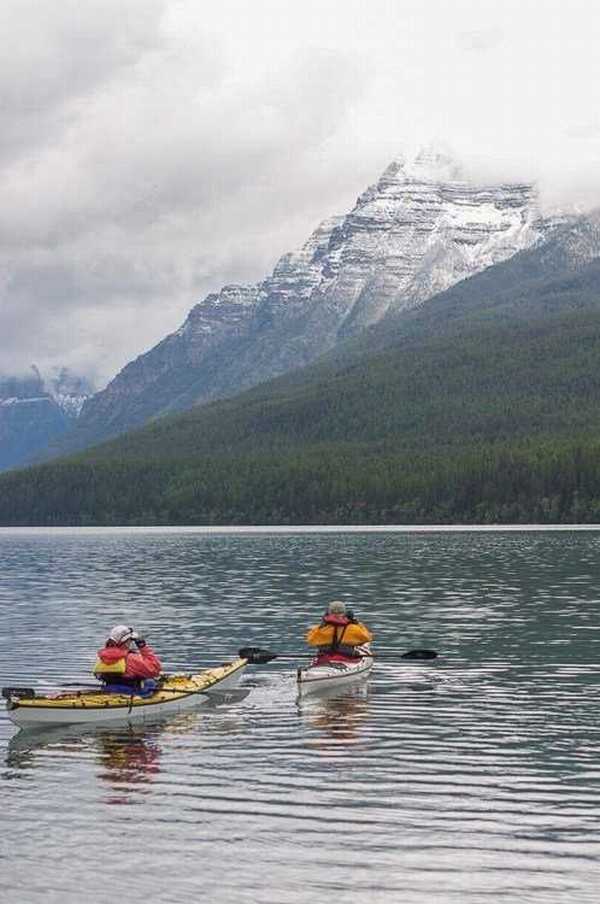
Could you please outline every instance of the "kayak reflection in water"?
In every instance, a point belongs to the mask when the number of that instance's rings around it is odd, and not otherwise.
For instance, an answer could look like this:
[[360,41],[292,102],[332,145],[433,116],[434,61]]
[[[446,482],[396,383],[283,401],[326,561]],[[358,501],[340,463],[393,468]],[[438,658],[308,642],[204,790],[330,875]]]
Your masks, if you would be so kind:
[[130,627],[123,625],[116,625],[111,631],[104,647],[100,650],[93,670],[96,677],[103,682],[107,691],[122,692],[152,693],[156,689],[162,666],[158,657],[144,639]]
[[109,798],[109,803],[128,803],[129,799],[126,793],[127,786],[146,785],[154,780],[160,771],[161,747],[157,739],[157,734],[133,729],[131,726],[128,732],[102,732],[97,735],[96,740],[98,749],[100,768],[98,778],[112,786],[115,791],[120,791],[122,796]]
[[369,715],[368,687],[366,683],[341,693],[339,688],[323,691],[319,696],[301,700],[298,704],[298,712],[304,724],[311,729],[304,742],[306,746],[316,749],[323,755],[343,753],[343,747],[362,742],[364,738],[364,725]]
[[373,639],[373,635],[365,625],[355,619],[352,610],[347,609],[343,601],[332,601],[328,606],[327,610],[319,625],[312,626],[305,635],[306,642],[311,646],[318,648],[320,654],[326,654],[357,659],[363,654],[358,649],[361,645],[368,643]]

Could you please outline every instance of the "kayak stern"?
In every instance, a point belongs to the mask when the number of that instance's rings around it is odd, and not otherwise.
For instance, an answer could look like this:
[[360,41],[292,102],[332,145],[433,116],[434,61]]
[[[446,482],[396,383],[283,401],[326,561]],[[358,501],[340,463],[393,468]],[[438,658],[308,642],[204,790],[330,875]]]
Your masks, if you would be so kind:
[[348,687],[367,678],[372,670],[374,659],[370,653],[355,661],[339,659],[332,659],[323,662],[318,659],[305,668],[297,668],[297,687],[300,695],[332,689]]

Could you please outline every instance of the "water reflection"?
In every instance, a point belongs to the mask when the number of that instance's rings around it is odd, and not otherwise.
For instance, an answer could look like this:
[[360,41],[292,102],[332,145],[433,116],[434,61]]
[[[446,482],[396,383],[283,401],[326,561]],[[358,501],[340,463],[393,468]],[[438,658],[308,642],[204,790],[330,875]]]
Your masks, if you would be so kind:
[[[97,737],[97,755],[101,767],[97,774],[100,780],[108,783],[117,789],[124,785],[129,788],[133,785],[141,785],[149,783],[156,777],[160,770],[161,747],[157,738],[139,732],[132,728],[125,735],[117,734],[102,734]],[[123,803],[123,799],[119,798],[111,801],[113,803]]]
[[160,739],[162,731],[168,731],[169,725],[161,730],[130,726],[118,728],[99,728],[82,731],[81,727],[66,727],[43,730],[22,730],[9,741],[6,760],[7,766],[13,770],[29,770],[47,767],[49,758],[92,760],[98,764],[97,776],[101,781],[111,783],[116,787],[123,785],[141,785],[151,782],[160,771],[161,744]]
[[338,745],[348,745],[360,742],[361,728],[368,716],[369,693],[368,684],[365,682],[355,688],[340,692],[339,689],[323,689],[313,696],[299,696],[296,703],[299,715],[306,730],[306,746],[318,750],[323,753],[330,753]]

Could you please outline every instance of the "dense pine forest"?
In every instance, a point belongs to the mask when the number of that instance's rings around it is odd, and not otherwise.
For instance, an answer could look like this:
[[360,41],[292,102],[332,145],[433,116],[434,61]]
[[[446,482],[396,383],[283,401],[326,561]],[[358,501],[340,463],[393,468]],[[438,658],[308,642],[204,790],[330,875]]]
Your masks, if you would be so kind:
[[263,385],[236,398],[158,420],[147,427],[73,457],[6,474],[0,480],[0,524],[183,524],[600,522],[600,265],[595,262],[573,273],[528,254],[494,268],[450,290],[424,306],[351,341],[319,364]]
[[135,524],[309,524],[520,523],[600,522],[600,441],[583,440],[575,442],[542,441],[534,444],[484,446],[450,456],[414,458],[381,454],[353,447],[307,449],[297,454],[172,462],[63,462],[16,473],[2,492],[1,508],[3,524],[86,525]]

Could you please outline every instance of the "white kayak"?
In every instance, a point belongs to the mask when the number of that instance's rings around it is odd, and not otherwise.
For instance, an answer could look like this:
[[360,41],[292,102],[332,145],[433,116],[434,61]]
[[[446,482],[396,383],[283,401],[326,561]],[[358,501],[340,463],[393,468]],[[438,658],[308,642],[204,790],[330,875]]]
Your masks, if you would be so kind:
[[236,688],[249,660],[244,658],[238,658],[229,663],[193,674],[177,674],[165,676],[151,696],[142,696],[132,693],[111,693],[102,688],[89,690],[76,690],[63,693],[37,694],[32,688],[3,688],[2,693],[5,698],[8,717],[18,726],[26,728],[57,725],[87,725],[111,723],[140,723],[153,721],[166,715],[193,709],[211,702],[227,702],[236,698],[233,693],[228,699],[227,690]]
[[354,658],[345,657],[338,654],[321,654],[314,658],[307,667],[299,668],[297,672],[297,680],[298,690],[301,695],[332,689],[348,687],[367,678],[372,670],[374,661],[369,645],[364,645],[356,650],[362,654],[358,657]]

